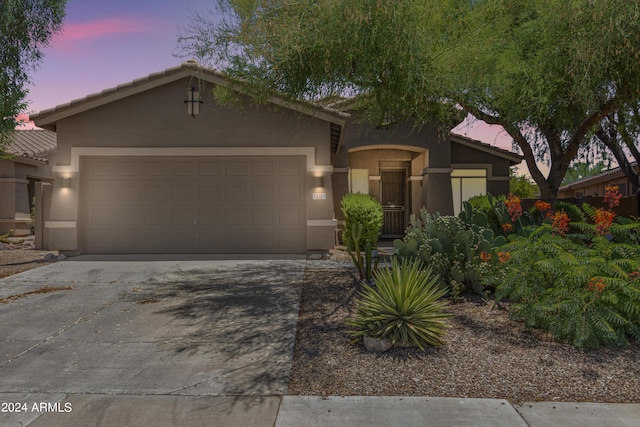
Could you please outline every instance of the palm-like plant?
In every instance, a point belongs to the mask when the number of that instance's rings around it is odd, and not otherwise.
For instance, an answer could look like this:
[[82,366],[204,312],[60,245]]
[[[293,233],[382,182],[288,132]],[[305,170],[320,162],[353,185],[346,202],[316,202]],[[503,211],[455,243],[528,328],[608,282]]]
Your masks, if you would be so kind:
[[391,268],[386,266],[377,270],[374,274],[375,288],[363,282],[363,289],[360,293],[361,298],[356,302],[356,311],[355,316],[347,320],[351,335],[358,339],[366,336],[389,340],[392,344],[413,345],[423,349],[427,345],[439,345],[443,343],[443,337],[448,326],[447,319],[452,316],[445,311],[448,305],[442,298],[446,293],[446,289],[439,284],[438,276],[432,272],[431,268],[423,269],[422,263],[416,259],[404,259],[400,262],[394,257]]

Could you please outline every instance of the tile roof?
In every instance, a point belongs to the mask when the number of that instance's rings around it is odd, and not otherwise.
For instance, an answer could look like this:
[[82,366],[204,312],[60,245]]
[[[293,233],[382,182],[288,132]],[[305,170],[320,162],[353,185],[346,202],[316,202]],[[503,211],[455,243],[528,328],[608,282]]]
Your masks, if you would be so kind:
[[[54,130],[56,121],[61,118],[69,116],[107,103],[174,80],[187,77],[193,77],[216,84],[228,87],[243,94],[246,86],[243,82],[231,79],[218,70],[201,66],[196,61],[187,61],[179,66],[171,67],[159,72],[153,73],[141,78],[77,99],[31,115],[30,118],[39,126]],[[312,115],[324,114],[323,118],[331,122],[337,121],[341,125],[351,116],[336,109],[303,101],[287,100],[274,96],[269,99],[270,102],[293,109],[297,111]]]
[[45,157],[55,153],[57,145],[56,133],[42,129],[35,129],[21,130],[17,129],[14,134],[12,140],[8,145],[5,151],[15,156],[36,160],[48,163],[48,161]]
[[456,142],[464,144],[470,146],[474,146],[482,150],[490,153],[497,154],[498,156],[507,158],[516,164],[521,162],[524,158],[524,156],[505,149],[500,148],[481,141],[477,140],[458,134],[451,132],[450,135],[452,142]]

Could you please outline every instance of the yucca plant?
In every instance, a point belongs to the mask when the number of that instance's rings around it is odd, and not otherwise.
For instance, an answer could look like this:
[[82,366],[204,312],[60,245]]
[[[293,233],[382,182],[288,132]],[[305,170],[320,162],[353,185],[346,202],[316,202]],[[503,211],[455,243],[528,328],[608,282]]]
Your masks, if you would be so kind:
[[394,257],[391,268],[385,266],[375,271],[373,278],[375,287],[363,282],[363,289],[360,293],[360,299],[356,301],[356,314],[346,322],[350,328],[349,333],[358,340],[366,336],[388,340],[394,345],[398,344],[416,346],[423,350],[426,345],[441,345],[448,325],[447,319],[452,316],[445,311],[448,304],[442,297],[446,294],[446,290],[440,283],[437,275],[429,268],[424,269],[421,261],[414,259],[404,259],[400,262]]

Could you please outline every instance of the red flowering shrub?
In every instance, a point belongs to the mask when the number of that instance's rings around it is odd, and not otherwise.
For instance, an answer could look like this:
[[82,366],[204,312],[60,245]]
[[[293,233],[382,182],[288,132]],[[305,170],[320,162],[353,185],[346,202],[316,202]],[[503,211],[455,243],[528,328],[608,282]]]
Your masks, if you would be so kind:
[[511,193],[505,202],[504,202],[512,222],[515,222],[518,218],[522,216],[523,212],[522,211],[521,202],[520,198],[512,194]]
[[610,211],[614,207],[619,206],[622,195],[619,192],[619,186],[607,186],[605,189],[604,203],[608,204]]
[[598,236],[602,236],[606,234],[609,230],[615,218],[616,214],[610,210],[606,210],[602,208],[595,209],[595,219],[596,233]]
[[563,236],[568,232],[569,227],[568,227],[570,220],[568,215],[563,210],[559,210],[553,215],[553,219],[552,228],[555,234]]

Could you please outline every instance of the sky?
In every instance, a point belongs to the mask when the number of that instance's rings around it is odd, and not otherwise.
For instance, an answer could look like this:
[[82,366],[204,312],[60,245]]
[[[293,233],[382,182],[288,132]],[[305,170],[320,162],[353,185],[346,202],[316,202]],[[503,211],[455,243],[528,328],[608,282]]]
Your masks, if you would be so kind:
[[[36,71],[31,74],[29,89],[27,114],[51,108],[148,75],[178,65],[183,61],[175,56],[178,52],[177,42],[180,30],[189,25],[194,14],[207,15],[213,10],[216,0],[68,0],[62,33],[55,36],[48,48],[44,49],[44,58]],[[507,149],[511,149],[511,139],[501,127],[487,125],[483,122],[465,122],[456,128],[455,132]]]

